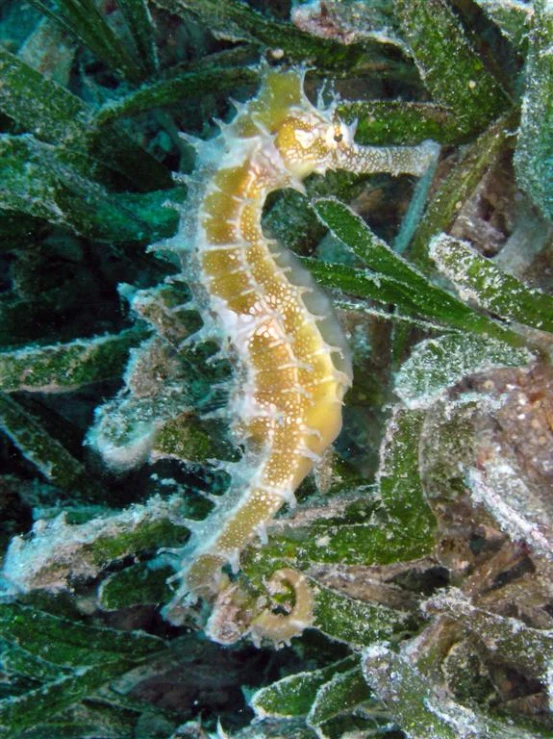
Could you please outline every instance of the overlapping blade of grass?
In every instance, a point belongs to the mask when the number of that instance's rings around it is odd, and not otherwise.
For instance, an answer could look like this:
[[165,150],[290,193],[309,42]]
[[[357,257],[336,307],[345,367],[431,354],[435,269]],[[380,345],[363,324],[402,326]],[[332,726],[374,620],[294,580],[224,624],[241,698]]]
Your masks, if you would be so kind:
[[64,490],[71,490],[76,497],[80,493],[100,495],[100,486],[89,474],[82,463],[77,459],[52,435],[44,427],[39,420],[9,395],[0,392],[0,431],[8,437],[24,456],[48,481]]
[[78,168],[66,162],[64,152],[53,146],[37,140],[32,135],[14,136],[0,134],[0,211],[14,211],[42,218],[52,223],[66,226],[78,233],[115,241],[136,241],[149,242],[173,234],[178,218],[176,210],[161,207],[169,199],[165,191],[141,194],[129,194],[111,193],[101,185],[83,175],[85,157],[71,157],[72,161],[79,164]]
[[[71,667],[82,663],[82,650],[90,652],[90,663],[98,662],[94,653],[102,653],[137,659],[164,649],[165,644],[162,639],[142,632],[124,632],[109,628],[92,626],[56,616],[29,606],[14,604],[0,604],[0,624],[3,640],[14,642],[25,648],[34,645],[28,650],[40,657],[48,653],[48,643],[66,645],[66,663]],[[76,656],[74,660],[70,657],[72,647],[76,649]]]
[[[0,700],[0,736],[14,738],[20,736],[22,731],[44,721],[68,707],[78,702],[115,677],[124,673],[149,655],[164,649],[165,645],[161,639],[137,632],[119,632],[111,629],[94,627],[54,616],[41,610],[16,604],[2,604],[0,608],[0,627],[3,640],[27,651],[29,655],[29,670],[36,664],[36,659],[46,659],[48,663],[59,668],[57,679],[50,680],[52,669],[44,672],[45,683],[36,688],[17,696],[13,696]],[[25,652],[20,652],[20,662]]]
[[[359,731],[363,724],[359,719],[362,714],[366,722],[366,729],[371,732],[378,731],[379,724],[385,725],[389,723],[382,715],[380,721],[370,714],[370,709],[375,709],[376,700],[373,693],[364,679],[360,666],[356,665],[353,669],[335,675],[319,689],[308,716],[306,723],[321,739],[338,735],[337,728],[341,735],[347,734],[348,722],[348,717],[352,724],[352,729]],[[356,720],[351,721],[354,715]]]
[[464,297],[469,298],[487,310],[500,316],[504,319],[516,321],[540,330],[553,332],[553,297],[536,289],[529,288],[516,278],[497,268],[494,263],[474,250],[468,243],[447,235],[443,234],[432,239],[429,253],[440,269],[462,293]]
[[[149,59],[142,57],[139,53],[135,53],[126,46],[123,39],[116,34],[98,8],[94,0],[54,0],[52,4],[39,0],[29,0],[33,5],[46,15],[62,25],[69,33],[75,36],[111,69],[119,71],[126,79],[132,82],[139,82],[147,72]],[[140,0],[136,0],[131,4],[136,6],[133,15],[138,16]]]
[[269,717],[284,717],[307,716],[316,698],[319,689],[335,676],[353,668],[356,663],[356,657],[349,657],[323,668],[289,675],[255,692],[250,701],[251,706],[259,718]]
[[376,65],[380,63],[391,64],[390,58],[382,53],[380,44],[374,43],[343,45],[333,40],[316,37],[300,30],[291,24],[273,20],[252,9],[248,4],[235,0],[156,0],[157,4],[177,15],[196,15],[211,28],[215,35],[227,39],[248,41],[273,49],[279,49],[285,52],[290,60],[303,62],[307,59],[319,69],[348,69],[367,62]]
[[198,68],[185,71],[166,79],[160,79],[142,86],[138,89],[115,101],[108,103],[99,110],[95,119],[95,125],[101,126],[125,116],[129,116],[158,107],[176,104],[186,98],[194,98],[203,96],[209,93],[219,93],[242,85],[255,83],[259,77],[259,71],[248,67],[233,67],[227,68],[198,65]]
[[93,176],[108,177],[111,171],[120,172],[136,189],[143,190],[170,188],[173,182],[167,169],[130,139],[126,132],[117,126],[106,126],[99,128],[93,123],[94,110],[69,91],[43,75],[0,46],[0,110],[12,119],[25,131],[33,134],[39,140],[56,145],[66,161],[87,177]]
[[0,89],[0,110],[11,118],[25,130],[35,134],[45,141],[58,144],[67,142],[77,149],[82,146],[87,136],[87,127],[90,110],[80,99],[55,82],[47,78],[0,45],[0,75],[2,82]]
[[503,0],[476,0],[477,3],[484,11],[497,25],[504,36],[510,40],[513,45],[519,52],[523,53],[526,49],[528,41],[528,29],[531,16],[533,12],[533,4],[528,3],[523,0],[509,0],[506,2]]
[[16,739],[22,736],[21,732],[43,722],[50,717],[77,703],[114,678],[128,671],[134,665],[129,659],[117,659],[100,665],[83,666],[67,675],[61,675],[56,679],[21,695],[0,700],[0,736],[4,739]]
[[488,72],[479,56],[473,48],[459,21],[444,0],[394,0],[395,9],[399,16],[403,31],[411,47],[417,65],[424,81],[435,102],[448,107],[452,111],[459,133],[467,135],[481,130],[502,112],[509,104],[508,97],[494,77]]
[[60,343],[44,346],[29,346],[0,353],[0,386],[4,392],[22,391],[55,392],[74,389],[85,385],[119,377],[128,358],[130,349],[144,339],[147,333],[142,327],[136,327],[120,333],[88,339],[78,339],[68,343]]
[[410,291],[406,285],[398,280],[381,275],[376,275],[367,270],[357,269],[339,264],[321,262],[311,258],[301,258],[302,262],[322,285],[348,293],[356,297],[379,301],[385,304],[394,304],[409,314],[417,313],[417,306],[411,297]]
[[448,175],[433,198],[414,234],[408,249],[409,258],[425,271],[433,270],[433,264],[427,254],[430,241],[434,235],[449,230],[459,211],[459,207],[470,197],[486,173],[503,153],[513,139],[518,120],[518,111],[499,118],[472,144],[465,151],[459,162]]
[[158,70],[158,60],[153,21],[148,5],[146,0],[118,0],[117,4],[125,19],[127,27],[132,35],[136,50],[138,59],[147,74],[152,74]]
[[[363,220],[344,204],[334,199],[320,199],[313,204],[315,211],[325,225],[375,273],[369,281],[367,275],[353,269],[339,268],[333,273],[335,266],[325,265],[329,277],[326,283],[362,297],[372,297],[381,301],[385,295],[392,297],[391,301],[409,313],[414,311],[420,315],[439,320],[446,326],[492,336],[517,345],[523,342],[521,338],[490,318],[477,312],[457,298],[431,282],[428,278],[395,252],[384,242],[373,234]],[[367,285],[375,285],[372,295],[368,294]],[[314,272],[318,278],[324,270],[318,269]],[[382,296],[376,295],[379,288]]]

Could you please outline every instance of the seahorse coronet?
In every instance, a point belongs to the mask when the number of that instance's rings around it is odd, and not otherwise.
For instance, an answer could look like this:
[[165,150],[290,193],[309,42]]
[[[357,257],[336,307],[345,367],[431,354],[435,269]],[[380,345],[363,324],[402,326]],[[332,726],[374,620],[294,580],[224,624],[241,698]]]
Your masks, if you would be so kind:
[[[231,600],[240,589],[234,583],[226,598],[219,592],[231,586],[222,571],[227,564],[236,573],[241,551],[257,537],[266,538],[266,526],[285,503],[293,506],[295,490],[341,431],[343,398],[353,380],[349,347],[329,300],[297,258],[276,241],[265,236],[260,222],[266,195],[277,189],[292,187],[304,192],[303,181],[308,175],[342,167],[354,172],[403,171],[421,175],[436,151],[425,147],[383,149],[356,145],[354,138],[356,124],[345,124],[336,116],[337,98],[326,108],[313,106],[304,92],[305,66],[286,70],[264,67],[259,93],[246,103],[235,104],[237,114],[230,123],[218,122],[219,133],[207,142],[183,135],[197,153],[197,171],[187,180],[188,196],[177,235],[171,241],[171,249],[180,255],[184,275],[205,323],[195,338],[216,334],[224,338],[225,350],[235,364],[235,378],[225,413],[232,435],[244,448],[244,456],[232,473],[230,487],[207,519],[195,525],[183,555],[182,584],[166,612],[169,618],[181,601],[199,596],[212,603],[225,603],[225,608],[236,609]],[[291,617],[255,617],[257,639],[267,635],[278,643],[278,628],[285,642],[308,625],[312,608],[307,580],[288,568],[277,576],[297,592],[297,607]]]

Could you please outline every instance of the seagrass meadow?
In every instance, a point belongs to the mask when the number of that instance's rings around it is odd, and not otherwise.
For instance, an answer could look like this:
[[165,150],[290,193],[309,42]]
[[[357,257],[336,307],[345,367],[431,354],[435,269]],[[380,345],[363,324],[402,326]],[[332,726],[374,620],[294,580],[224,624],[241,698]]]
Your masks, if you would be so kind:
[[553,734],[553,2],[539,0],[0,0],[0,739],[180,739],[292,737],[299,739],[542,739]]

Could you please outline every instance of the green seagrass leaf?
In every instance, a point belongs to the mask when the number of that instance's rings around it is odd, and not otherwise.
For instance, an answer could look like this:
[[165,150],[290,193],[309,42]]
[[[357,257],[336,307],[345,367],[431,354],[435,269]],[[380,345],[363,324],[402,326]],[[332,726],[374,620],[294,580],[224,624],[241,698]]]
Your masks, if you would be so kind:
[[361,62],[370,48],[372,64],[384,59],[378,42],[355,43],[344,45],[327,38],[319,38],[300,30],[290,23],[272,20],[238,0],[156,0],[157,4],[177,15],[187,15],[191,13],[197,16],[221,38],[237,41],[241,40],[263,45],[271,49],[283,50],[290,59],[303,62],[307,59],[313,64],[322,69],[341,69],[353,67]]
[[55,143],[66,140],[71,142],[74,149],[82,146],[85,137],[88,117],[88,108],[81,100],[60,85],[44,76],[0,45],[0,74],[2,78],[0,89],[0,110],[15,120],[27,131],[40,133],[41,139]]
[[458,164],[453,168],[444,180],[428,206],[422,219],[414,234],[408,250],[410,260],[429,275],[433,269],[433,264],[428,255],[428,248],[431,238],[439,233],[448,231],[458,215],[459,209],[471,196],[486,173],[503,154],[513,139],[513,132],[518,124],[518,110],[501,117],[479,136],[477,140],[465,149]]
[[[370,293],[367,284],[370,278],[358,270],[343,268],[335,273],[337,278],[343,275],[341,283],[331,284],[334,266],[326,265],[313,271],[318,278],[326,270],[331,276],[326,283],[361,297],[369,297],[394,303],[409,314],[414,311],[419,315],[439,320],[449,327],[493,336],[517,344],[523,343],[521,338],[486,316],[478,313],[460,300],[434,284],[414,266],[408,262],[374,234],[361,218],[346,205],[336,200],[328,198],[316,200],[313,206],[319,218],[331,231],[341,241],[374,271],[374,287]],[[366,288],[361,295],[361,285]]]
[[[109,705],[99,701],[91,700],[72,705],[53,716],[48,720],[27,729],[20,735],[22,739],[43,739],[48,736],[57,739],[80,739],[97,736],[106,737],[110,739],[126,739],[134,734],[139,716],[138,710],[126,709],[118,705]],[[166,737],[173,728],[169,723]]]
[[313,208],[320,219],[332,232],[339,239],[375,273],[391,278],[404,283],[413,291],[427,287],[429,283],[426,277],[404,259],[394,252],[383,240],[376,236],[365,222],[346,205],[333,198],[320,198],[313,203]]
[[51,661],[50,654],[47,659],[37,656],[27,649],[23,649],[13,642],[5,646],[1,652],[2,667],[7,674],[12,675],[24,676],[40,682],[50,682],[55,680],[65,673],[70,668],[63,668]]
[[93,123],[94,109],[60,85],[45,76],[0,46],[0,76],[2,80],[0,87],[0,110],[15,121],[23,130],[33,134],[40,141],[56,145],[64,156],[65,161],[86,177],[97,175],[107,176],[113,170],[122,173],[135,188],[146,191],[171,187],[173,183],[167,169],[135,143],[121,127],[108,125],[97,128]]
[[30,728],[85,698],[97,689],[119,675],[127,671],[133,665],[129,659],[120,659],[113,661],[106,661],[102,664],[91,666],[81,667],[72,674],[60,677],[56,680],[16,697],[11,697],[0,701],[0,736],[10,739],[17,739],[25,729]]
[[353,668],[356,662],[356,657],[349,657],[345,659],[323,668],[314,671],[297,673],[283,678],[255,692],[250,701],[250,705],[258,717],[285,717],[306,716],[311,710],[319,689],[335,676]]
[[526,51],[528,43],[528,31],[530,24],[533,11],[533,6],[523,0],[476,0],[476,2],[484,11],[497,25],[504,36],[509,39],[516,49],[522,54]]
[[99,493],[100,486],[88,473],[83,464],[75,457],[52,435],[44,428],[39,419],[29,412],[9,395],[0,392],[0,431],[9,438],[25,458],[33,464],[48,481],[65,490],[71,490],[75,493]]
[[157,50],[155,42],[155,31],[151,14],[146,0],[118,0],[117,4],[125,20],[127,26],[132,36],[136,52],[136,56],[146,74],[154,74],[158,68],[158,59]]
[[318,583],[315,595],[314,618],[314,626],[331,638],[344,642],[355,648],[369,645],[380,640],[392,640],[399,637],[416,626],[417,620],[411,613],[390,608],[386,606],[354,599],[334,589],[325,587]]
[[543,331],[553,332],[553,297],[539,290],[528,287],[515,277],[499,269],[491,260],[486,258],[473,249],[468,243],[442,233],[433,239],[430,245],[429,254],[434,260],[439,268],[458,289],[459,293],[487,310],[500,316],[504,320],[516,321]]
[[48,221],[55,224],[64,225],[79,233],[111,240],[115,242],[128,241],[150,242],[172,234],[176,228],[178,216],[175,210],[162,207],[170,195],[165,191],[141,194],[112,193],[98,183],[83,176],[84,161],[82,155],[76,168],[74,157],[68,164],[64,150],[38,140],[31,135],[13,136],[0,133],[0,169],[2,183],[0,187],[0,210],[22,212]]
[[428,138],[444,144],[450,144],[459,140],[460,135],[452,113],[443,106],[432,103],[385,101],[344,101],[338,104],[338,111],[341,118],[348,123],[354,120],[359,120],[355,138],[358,143],[365,145],[415,145]]
[[199,64],[189,70],[183,71],[168,78],[149,82],[115,101],[111,101],[102,107],[96,115],[95,124],[99,127],[115,120],[159,107],[176,104],[185,99],[202,97],[211,92],[219,93],[243,85],[255,83],[259,77],[258,70],[247,67],[236,67],[208,66]]
[[134,606],[149,604],[155,605],[169,601],[172,595],[171,589],[167,581],[174,572],[171,566],[151,568],[148,562],[144,562],[129,566],[119,572],[114,573],[101,583],[98,594],[99,606],[106,611],[113,611]]
[[[362,706],[364,711],[375,706],[376,702],[372,692],[364,679],[361,668],[358,664],[353,669],[333,675],[331,679],[319,688],[314,702],[307,718],[307,723],[321,738],[334,737],[330,722],[338,717],[350,714]],[[371,719],[373,726],[375,722]]]
[[[55,644],[66,648],[66,665],[73,666],[89,663],[94,665],[98,660],[95,654],[100,653],[112,655],[112,659],[138,659],[163,649],[165,644],[161,639],[142,632],[124,632],[113,629],[93,626],[58,617],[35,608],[14,603],[0,605],[0,623],[3,639],[15,643],[37,656],[47,657],[52,651]],[[85,654],[89,655],[88,660],[82,661]],[[74,650],[74,659],[70,650]]]
[[323,262],[304,257],[301,261],[321,284],[327,287],[340,290],[356,297],[374,300],[386,304],[394,304],[407,313],[413,314],[417,312],[417,305],[408,286],[396,279],[343,265]]
[[396,374],[394,391],[408,408],[424,408],[431,404],[449,388],[454,386],[466,376],[499,367],[527,365],[532,361],[533,355],[523,348],[517,349],[489,338],[473,335],[451,334],[426,340],[418,344]]
[[[46,15],[59,23],[71,34],[75,36],[109,67],[119,72],[128,80],[136,82],[143,78],[147,69],[147,61],[132,51],[128,49],[123,39],[114,32],[104,16],[100,11],[93,0],[54,0],[51,4],[42,0],[29,0],[35,7]],[[137,6],[134,11],[135,16],[139,13],[138,7],[142,0],[133,3]]]
[[130,349],[138,344],[147,334],[141,326],[117,334],[87,339],[77,339],[68,343],[43,346],[30,346],[0,353],[0,385],[4,392],[22,391],[49,392],[69,391],[85,385],[119,377],[128,359]]
[[[428,554],[433,545],[436,527],[435,517],[425,500],[419,467],[419,442],[424,416],[420,411],[407,411],[399,409],[395,411],[388,423],[385,437],[380,450],[380,465],[377,476],[381,498],[396,530],[396,535],[412,546],[415,541],[418,545],[418,557]],[[412,556],[403,559],[416,558]]]
[[468,134],[481,130],[507,108],[509,102],[507,96],[493,76],[489,73],[467,37],[460,23],[445,0],[395,0],[394,5],[399,16],[404,34],[412,49],[416,64],[427,87],[436,102],[447,107],[452,111],[460,134]]

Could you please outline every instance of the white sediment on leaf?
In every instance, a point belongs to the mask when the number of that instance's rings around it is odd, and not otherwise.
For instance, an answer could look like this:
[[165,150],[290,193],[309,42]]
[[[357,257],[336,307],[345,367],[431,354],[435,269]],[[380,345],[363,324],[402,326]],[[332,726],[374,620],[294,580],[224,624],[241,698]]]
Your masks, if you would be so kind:
[[[50,520],[39,519],[34,525],[30,535],[25,537],[14,537],[7,551],[0,574],[4,583],[1,592],[12,595],[29,592],[36,589],[56,590],[69,588],[69,580],[78,577],[96,577],[109,560],[103,562],[94,548],[95,543],[103,539],[115,540],[119,537],[125,537],[141,528],[150,526],[157,521],[171,521],[177,524],[183,524],[181,495],[173,495],[167,501],[155,496],[144,505],[134,505],[122,512],[98,516],[83,524],[70,524],[65,513]],[[127,551],[122,547],[120,557],[135,553],[131,548]]]
[[553,542],[551,538],[551,529],[547,526],[548,522],[539,508],[533,509],[531,503],[533,497],[520,475],[506,460],[492,460],[483,463],[483,470],[471,469],[468,474],[469,485],[473,499],[477,503],[484,505],[497,521],[501,528],[514,540],[524,540],[540,555],[553,561]]

